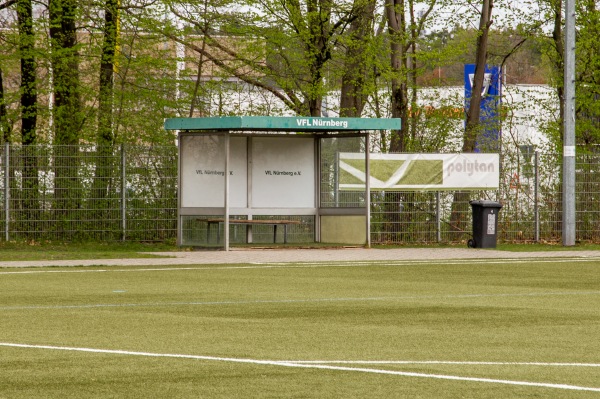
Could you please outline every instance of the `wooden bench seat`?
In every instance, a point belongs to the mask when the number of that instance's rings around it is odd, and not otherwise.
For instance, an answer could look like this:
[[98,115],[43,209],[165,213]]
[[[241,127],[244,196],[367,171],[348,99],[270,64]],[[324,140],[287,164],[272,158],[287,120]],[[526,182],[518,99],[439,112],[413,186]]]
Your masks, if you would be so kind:
[[[292,220],[274,220],[260,219],[256,220],[238,219],[229,219],[228,221],[230,225],[234,224],[241,225],[245,225],[251,228],[252,225],[268,225],[273,226],[273,243],[276,243],[277,231],[277,226],[282,225],[284,229],[284,243],[287,243],[287,225],[296,225],[301,223],[300,221]],[[225,223],[225,218],[208,218],[206,219],[196,219],[200,222],[207,222],[207,243],[209,243],[211,227],[213,225],[218,225]],[[217,242],[220,242],[220,228],[217,228]]]

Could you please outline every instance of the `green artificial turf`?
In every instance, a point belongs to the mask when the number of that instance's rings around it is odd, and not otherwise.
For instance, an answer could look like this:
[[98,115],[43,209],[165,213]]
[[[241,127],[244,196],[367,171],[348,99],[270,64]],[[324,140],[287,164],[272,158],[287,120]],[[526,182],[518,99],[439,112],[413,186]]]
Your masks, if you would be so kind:
[[[220,266],[75,268],[0,270],[0,398],[165,398],[562,398],[593,398],[600,393],[485,381],[469,381],[464,378],[568,385],[600,389],[600,366],[600,346],[600,261],[574,259],[559,261],[486,261],[335,263],[284,265],[224,265]],[[9,346],[5,344],[48,345],[58,349]],[[263,364],[259,361],[283,362],[311,361],[316,363]],[[129,351],[125,353],[81,351],[87,349]],[[324,366],[349,367],[353,370],[314,368]],[[434,378],[430,375],[459,377],[455,380]],[[397,363],[403,361],[434,361],[438,363]]]

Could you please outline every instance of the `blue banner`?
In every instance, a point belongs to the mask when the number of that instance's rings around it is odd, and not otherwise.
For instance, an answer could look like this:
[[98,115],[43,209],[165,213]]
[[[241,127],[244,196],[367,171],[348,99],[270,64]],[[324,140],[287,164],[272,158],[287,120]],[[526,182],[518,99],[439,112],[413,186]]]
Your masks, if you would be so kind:
[[[475,152],[500,152],[501,127],[500,120],[500,111],[502,90],[501,73],[501,68],[498,66],[490,66],[486,65],[482,93],[482,98],[480,108],[480,122],[483,128],[476,141]],[[465,64],[464,69],[465,91],[465,111],[468,111],[470,103],[473,82],[475,71],[475,64]]]

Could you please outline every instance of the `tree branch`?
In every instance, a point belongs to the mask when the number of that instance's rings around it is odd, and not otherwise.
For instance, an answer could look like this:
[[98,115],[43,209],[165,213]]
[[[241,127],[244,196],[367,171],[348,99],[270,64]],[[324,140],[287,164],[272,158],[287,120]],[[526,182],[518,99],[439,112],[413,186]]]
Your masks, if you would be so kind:
[[0,10],[7,8],[14,4],[16,4],[18,0],[9,0],[4,3],[0,4]]
[[192,49],[198,53],[201,54],[220,68],[224,70],[243,81],[247,83],[270,92],[285,103],[291,110],[298,111],[296,104],[273,88],[257,79],[249,77],[248,75],[241,73],[236,69],[229,66],[224,62],[210,53],[205,49],[192,43],[187,42],[168,32],[163,31],[162,34],[168,38]]
[[503,57],[501,64],[501,68],[502,68],[510,56],[511,56],[529,39],[527,38],[523,38]]

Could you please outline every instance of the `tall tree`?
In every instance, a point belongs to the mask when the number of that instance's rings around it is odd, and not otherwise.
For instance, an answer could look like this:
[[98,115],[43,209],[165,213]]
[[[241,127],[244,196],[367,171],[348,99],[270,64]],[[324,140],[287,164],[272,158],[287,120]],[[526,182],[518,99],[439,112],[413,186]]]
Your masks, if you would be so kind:
[[578,116],[577,120],[576,139],[578,144],[584,147],[586,151],[597,152],[596,148],[600,143],[600,53],[597,39],[600,35],[600,13],[595,0],[582,0],[577,6],[577,49],[576,86],[576,111]]
[[[482,0],[476,50],[475,69],[471,93],[471,97],[469,107],[466,118],[466,124],[463,142],[462,152],[474,152],[476,141],[481,126],[480,121],[480,108],[482,97],[484,78],[488,54],[488,40],[490,28],[492,24],[492,18],[493,0]],[[454,195],[450,220],[451,229],[456,232],[461,233],[467,230],[465,224],[468,213],[469,192],[457,191]]]
[[417,94],[418,54],[417,42],[422,33],[430,14],[437,4],[436,0],[426,2],[424,10],[418,18],[415,14],[415,2],[411,0],[385,0],[385,12],[388,24],[388,31],[390,39],[390,54],[391,110],[392,117],[401,118],[403,122],[399,131],[393,132],[390,142],[390,152],[403,152],[409,150],[411,141],[415,134],[414,129],[411,133],[409,127],[415,129],[416,125],[409,123],[409,108],[417,104]]
[[[562,0],[550,0],[551,10],[553,17],[554,24],[553,25],[552,38],[553,40],[555,53],[550,58],[553,62],[557,74],[560,78],[556,78],[556,88],[559,101],[559,111],[560,121],[564,121],[564,81],[563,77],[564,63],[564,45],[563,24],[564,24],[562,12]],[[558,137],[562,140],[564,127],[561,122],[558,127],[559,131]]]
[[0,130],[1,136],[0,143],[10,142],[11,138],[11,126],[8,120],[8,117],[4,90],[3,73],[0,67]]
[[115,140],[113,128],[114,86],[115,57],[118,37],[118,12],[119,0],[106,0],[104,7],[103,39],[101,52],[99,78],[97,142],[97,155],[93,185],[94,210],[96,211],[96,219],[101,223],[105,223],[109,218],[103,216],[109,207],[105,199],[112,184],[113,173],[115,169],[113,163],[113,147]]
[[404,0],[385,0],[385,10],[387,18],[391,49],[390,53],[391,73],[391,115],[395,118],[401,118],[403,122],[399,131],[393,132],[390,144],[390,150],[393,152],[403,152],[407,150],[408,135],[406,122],[408,118],[408,85],[407,76],[408,62],[407,45],[406,12]]
[[77,48],[77,31],[76,27],[77,15],[77,0],[49,0],[50,35],[52,51],[51,61],[53,77],[54,103],[54,128],[55,134],[54,143],[58,145],[74,145],[79,143],[79,130],[81,126],[79,91],[79,60]]
[[366,102],[368,94],[368,75],[372,70],[373,60],[377,54],[373,51],[372,42],[375,17],[374,13],[376,4],[376,0],[355,0],[354,5],[356,12],[356,18],[352,21],[345,37],[344,44],[346,48],[343,72],[341,81],[340,104],[340,116],[345,117],[360,117]]
[[37,101],[36,72],[34,49],[35,37],[33,29],[33,21],[32,4],[31,0],[19,0],[17,4],[17,10],[19,29],[19,47],[21,63],[21,104],[22,126],[21,132],[22,142],[25,146],[36,143]]
[[[436,4],[436,0],[426,1],[424,12],[419,17],[415,17],[415,0],[385,0],[384,5],[385,18],[387,22],[389,45],[389,73],[388,77],[391,88],[390,99],[391,116],[402,120],[400,129],[391,132],[389,147],[389,152],[405,152],[411,150],[415,135],[416,123],[410,122],[417,114],[410,115],[410,107],[416,108],[417,100],[417,56],[417,43],[431,12]],[[401,212],[401,208],[407,193],[397,192],[385,192],[386,211],[389,216],[387,228],[390,233],[390,239],[395,240],[398,233],[396,229],[401,219],[408,218],[407,223],[413,217],[411,212]]]
[[97,144],[101,146],[111,146],[114,142],[115,138],[113,132],[113,109],[114,87],[115,56],[117,45],[118,23],[118,12],[119,0],[106,0],[104,8],[103,42],[101,52],[99,82],[98,123]]
[[[228,11],[225,3],[214,7],[209,11],[211,23],[209,27],[196,17],[205,13],[203,1],[189,2],[172,1],[170,11],[185,24],[184,31],[177,31],[166,24],[162,26],[148,25],[150,29],[158,30],[167,37],[186,46],[202,56],[226,75],[235,77],[251,85],[266,90],[281,100],[290,109],[299,115],[321,116],[322,101],[326,88],[326,67],[349,24],[355,17],[355,11],[349,2],[337,3],[331,0],[293,0],[284,2],[276,1],[267,1],[259,3],[248,2],[249,7],[241,11]],[[205,45],[198,45],[198,32],[204,37]],[[241,9],[240,3],[236,2],[234,10]]]
[[475,70],[469,107],[467,111],[465,133],[463,143],[463,152],[474,152],[478,133],[481,125],[480,123],[481,107],[484,78],[488,55],[488,40],[490,28],[492,24],[492,18],[493,0],[483,0],[482,4],[477,41],[475,65]]
[[308,89],[305,93],[304,102],[310,116],[321,116],[322,107],[324,70],[326,64],[331,58],[331,54],[335,45],[336,41],[333,37],[335,29],[332,19],[332,9],[334,2],[330,0],[308,0],[306,4],[306,14],[302,17],[302,9],[299,1],[291,1],[289,9],[293,29],[300,33],[299,37],[304,47],[304,55],[309,74],[308,79]]
[[79,92],[79,63],[77,47],[76,13],[77,9],[77,0],[49,0],[49,28],[51,47],[51,62],[53,78],[54,106],[53,112],[54,122],[54,156],[55,177],[54,186],[56,218],[68,223],[70,218],[74,217],[71,210],[80,208],[80,186],[78,173],[79,163],[78,155],[79,151],[78,146],[80,137],[81,122]]
[[[575,4],[576,10],[576,53],[577,51],[575,82],[576,88],[575,99],[577,117],[576,138],[578,149],[596,152],[597,146],[600,142],[600,94],[600,54],[598,50],[598,36],[600,32],[600,11],[595,0],[576,0]],[[563,122],[565,113],[564,82],[564,59],[565,53],[564,32],[565,20],[563,12],[564,0],[544,0],[539,3],[544,6],[545,16],[552,24],[551,36],[549,41],[550,45],[545,48],[545,54],[551,65],[551,83],[555,89],[558,98],[559,118],[551,124],[547,130],[552,143],[556,151],[562,151],[564,130]]]
[[37,116],[37,96],[35,54],[34,49],[35,38],[33,26],[32,0],[18,0],[17,5],[17,12],[19,28],[19,48],[21,63],[21,83],[20,87],[21,95],[21,119],[22,123],[21,134],[24,154],[23,161],[23,208],[35,212],[30,214],[34,219],[39,206],[38,197],[38,160],[35,147],[37,136],[36,132]]
[[[0,130],[1,134],[0,141],[2,143],[10,141],[10,138],[12,129],[8,119],[5,94],[4,88],[3,75],[3,71],[0,67]],[[17,0],[10,0],[0,4],[0,10],[7,8],[17,3]]]

